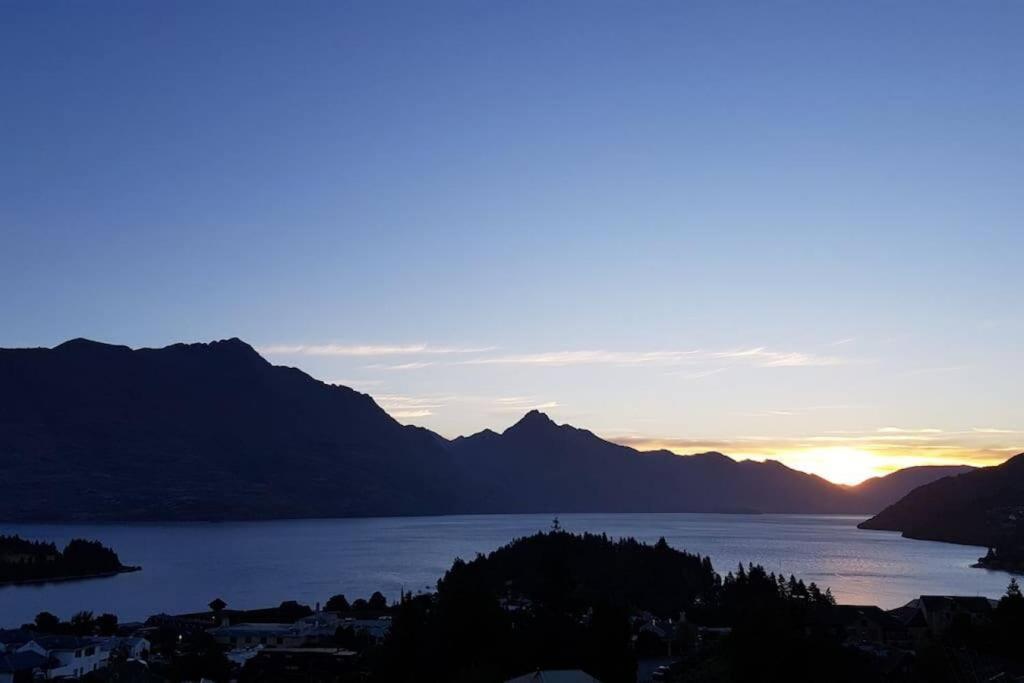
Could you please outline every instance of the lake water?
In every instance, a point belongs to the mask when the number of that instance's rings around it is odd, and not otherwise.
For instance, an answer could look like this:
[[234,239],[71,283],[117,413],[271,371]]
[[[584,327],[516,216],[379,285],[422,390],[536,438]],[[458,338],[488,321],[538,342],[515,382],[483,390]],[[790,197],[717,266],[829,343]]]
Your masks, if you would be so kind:
[[[488,515],[484,516],[307,520],[225,523],[81,525],[0,524],[0,532],[65,544],[72,536],[99,540],[116,550],[125,564],[142,565],[143,571],[94,580],[0,588],[0,627],[20,625],[44,609],[65,618],[80,610],[117,613],[122,621],[142,620],[156,612],[177,613],[202,610],[216,596],[235,608],[263,608],[291,598],[312,605],[340,592],[352,599],[380,590],[393,599],[402,590],[429,590],[456,557],[469,558],[551,525],[551,515]],[[859,516],[671,514],[586,514],[560,516],[566,530],[600,532],[653,542],[663,535],[673,547],[709,555],[720,574],[748,561],[830,587],[840,602],[896,607],[921,594],[1002,595],[1009,580],[1008,574],[969,567],[984,552],[979,548],[904,539],[895,533],[856,530]]]

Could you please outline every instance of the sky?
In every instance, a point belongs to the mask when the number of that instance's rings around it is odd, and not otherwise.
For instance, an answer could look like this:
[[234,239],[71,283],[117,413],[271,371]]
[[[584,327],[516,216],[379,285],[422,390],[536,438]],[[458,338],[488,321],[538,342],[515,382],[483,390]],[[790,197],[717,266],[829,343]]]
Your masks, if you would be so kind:
[[925,463],[995,464],[1024,449],[1024,413],[1018,406],[1022,376],[1024,213],[1024,3],[1014,2],[323,2],[99,3],[5,0],[0,15],[0,347],[51,346],[78,336],[139,347],[240,336],[271,360],[371,394],[397,419],[451,436],[507,427],[531,407],[620,443],[689,453],[715,449],[739,458],[772,459],[843,482]]

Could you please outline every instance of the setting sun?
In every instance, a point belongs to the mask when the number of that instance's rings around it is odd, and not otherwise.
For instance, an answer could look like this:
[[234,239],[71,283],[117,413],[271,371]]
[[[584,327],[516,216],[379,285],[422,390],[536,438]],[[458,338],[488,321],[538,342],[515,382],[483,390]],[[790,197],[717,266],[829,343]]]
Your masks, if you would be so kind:
[[796,469],[820,476],[837,484],[854,485],[872,477],[884,475],[893,469],[891,465],[887,465],[884,457],[870,451],[849,447],[828,447],[815,449],[791,451],[782,455],[786,464]]

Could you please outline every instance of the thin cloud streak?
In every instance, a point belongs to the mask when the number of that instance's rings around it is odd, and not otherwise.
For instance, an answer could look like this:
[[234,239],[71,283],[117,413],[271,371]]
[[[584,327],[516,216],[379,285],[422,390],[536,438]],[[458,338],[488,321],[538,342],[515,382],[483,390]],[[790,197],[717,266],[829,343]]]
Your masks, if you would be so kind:
[[[342,357],[434,356],[471,355],[478,357],[455,361],[445,361],[445,365],[521,365],[555,367],[587,365],[635,366],[676,366],[706,363],[763,367],[818,367],[850,364],[858,361],[849,358],[796,351],[776,351],[761,346],[728,350],[674,349],[645,351],[596,349],[571,349],[518,354],[488,355],[499,347],[439,346],[420,343],[399,345],[377,344],[353,345],[331,344],[307,345],[270,345],[259,347],[259,352],[266,355],[288,355]],[[425,362],[391,365],[371,365],[370,368],[403,369],[416,369],[429,365]],[[705,371],[696,371],[687,376],[692,379],[709,376],[725,371],[728,367],[716,367]]]
[[[761,367],[807,367],[841,365],[855,362],[851,359],[832,356],[821,356],[800,352],[782,352],[769,350],[763,347],[725,351],[707,351],[699,349],[684,350],[634,351],[591,350],[566,350],[475,358],[456,362],[461,365],[530,365],[558,367],[580,365],[614,365],[618,366],[679,365],[711,361],[724,361]],[[725,368],[718,368],[712,372],[720,372]]]
[[473,347],[433,346],[426,344],[392,345],[352,345],[324,344],[322,345],[274,345],[264,346],[257,349],[261,354],[272,355],[338,356],[349,357],[363,357],[405,355],[438,355],[482,353],[496,350],[496,347]]
[[364,366],[367,369],[395,371],[414,370],[433,366],[437,364],[431,362],[420,361],[418,362],[412,362],[388,365],[389,364],[372,364]]

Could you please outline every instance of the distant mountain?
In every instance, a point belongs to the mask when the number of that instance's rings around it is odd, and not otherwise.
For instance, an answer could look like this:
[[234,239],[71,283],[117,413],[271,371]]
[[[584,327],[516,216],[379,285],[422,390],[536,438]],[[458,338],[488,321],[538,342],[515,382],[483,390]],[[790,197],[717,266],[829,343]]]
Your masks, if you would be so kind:
[[997,466],[982,468],[956,476],[941,479],[915,489],[875,516],[861,524],[861,528],[900,531],[907,537],[983,546],[994,546],[1024,521],[1024,452]]
[[872,480],[856,487],[839,486],[819,477],[788,468],[777,461],[736,461],[716,451],[682,457],[668,451],[642,452],[601,439],[589,431],[555,423],[545,415],[534,410],[500,435],[489,430],[453,441],[451,446],[464,468],[476,471],[490,511],[566,512],[581,511],[634,512],[661,512],[668,511],[869,513],[900,497],[919,484],[965,469],[961,467],[915,468]]
[[78,339],[51,349],[0,349],[0,520],[135,520],[232,519],[504,512],[663,511],[874,513],[920,483],[950,473],[940,468],[916,468],[853,487],[843,487],[774,462],[737,462],[717,452],[681,457],[666,451],[642,452],[603,440],[588,431],[554,423],[536,410],[500,434],[489,430],[449,441],[428,430],[399,424],[365,394],[320,382],[296,369],[271,365],[240,339],[137,350]]
[[854,487],[859,497],[864,503],[864,510],[881,510],[894,501],[898,500],[908,493],[919,487],[945,477],[962,474],[975,470],[972,466],[960,465],[948,466],[919,466],[902,469],[883,476],[868,479]]

